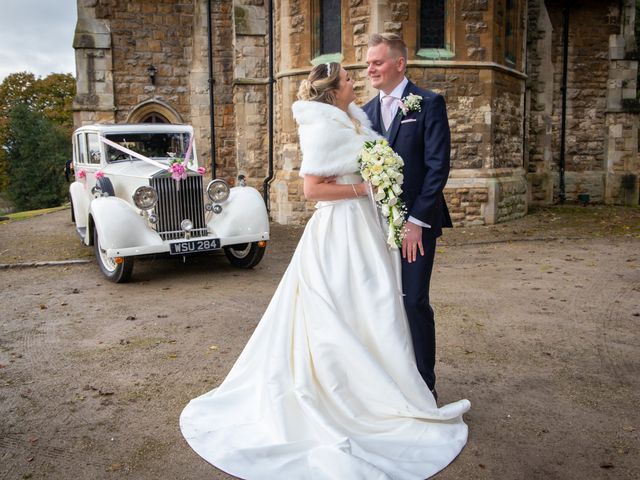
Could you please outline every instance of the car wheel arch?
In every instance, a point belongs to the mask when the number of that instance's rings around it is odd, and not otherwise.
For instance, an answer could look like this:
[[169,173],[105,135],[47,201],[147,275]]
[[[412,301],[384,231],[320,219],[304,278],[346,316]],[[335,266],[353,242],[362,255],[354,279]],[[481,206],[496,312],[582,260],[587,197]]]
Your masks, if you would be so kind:
[[101,177],[97,179],[95,188],[99,190],[107,196],[115,197],[115,191],[112,183],[110,179],[106,177]]
[[88,219],[88,224],[86,234],[86,238],[85,243],[90,246],[94,245],[94,238],[95,224],[94,219],[92,214],[89,214]]

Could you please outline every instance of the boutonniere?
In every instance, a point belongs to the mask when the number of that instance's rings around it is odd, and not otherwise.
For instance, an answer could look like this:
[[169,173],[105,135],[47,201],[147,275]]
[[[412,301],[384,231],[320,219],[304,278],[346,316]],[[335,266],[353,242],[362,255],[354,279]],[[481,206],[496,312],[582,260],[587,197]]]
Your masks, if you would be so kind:
[[400,106],[399,114],[406,116],[410,112],[421,112],[421,104],[422,98],[420,95],[410,94],[400,100]]

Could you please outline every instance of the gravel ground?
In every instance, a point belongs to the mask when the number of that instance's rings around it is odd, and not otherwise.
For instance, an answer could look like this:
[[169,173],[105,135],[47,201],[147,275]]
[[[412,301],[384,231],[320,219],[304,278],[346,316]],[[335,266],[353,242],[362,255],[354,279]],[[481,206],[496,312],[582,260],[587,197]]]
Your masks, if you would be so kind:
[[[178,417],[186,402],[216,386],[228,372],[259,320],[284,271],[302,230],[273,225],[270,245],[262,263],[252,271],[233,270],[223,256],[198,257],[185,263],[170,258],[138,261],[131,284],[115,285],[103,279],[95,265],[91,248],[80,245],[67,210],[21,221],[0,223],[1,326],[0,343],[0,479],[159,479],[229,479],[192,452],[179,433]],[[438,387],[441,403],[468,397],[473,407],[466,417],[470,430],[469,443],[455,462],[435,478],[443,479],[638,479],[640,470],[640,208],[571,206],[536,210],[523,219],[491,227],[457,228],[446,232],[439,246],[431,289],[438,330]],[[64,262],[42,267],[39,262]]]

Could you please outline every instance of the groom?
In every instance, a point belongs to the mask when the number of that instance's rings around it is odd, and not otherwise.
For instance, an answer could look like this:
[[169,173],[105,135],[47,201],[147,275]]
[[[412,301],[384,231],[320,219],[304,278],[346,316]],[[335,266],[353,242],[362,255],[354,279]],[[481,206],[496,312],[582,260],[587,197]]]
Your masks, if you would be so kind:
[[[363,107],[376,131],[387,138],[390,145],[404,160],[404,181],[402,198],[408,210],[408,219],[402,247],[402,277],[405,307],[411,332],[418,370],[437,400],[435,388],[435,331],[434,314],[429,302],[429,287],[436,246],[436,238],[442,234],[442,228],[452,226],[443,193],[450,169],[450,135],[445,102],[442,96],[430,91],[421,89],[406,79],[407,46],[398,35],[386,33],[371,35],[367,53],[368,75],[374,87],[381,92]],[[415,103],[404,101],[411,94],[420,96]]]

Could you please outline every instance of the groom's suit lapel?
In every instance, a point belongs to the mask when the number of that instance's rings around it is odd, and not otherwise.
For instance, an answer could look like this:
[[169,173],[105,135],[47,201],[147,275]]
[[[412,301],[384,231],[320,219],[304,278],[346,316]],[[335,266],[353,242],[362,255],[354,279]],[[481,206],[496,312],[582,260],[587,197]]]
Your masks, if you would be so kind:
[[373,109],[373,116],[369,119],[371,120],[373,129],[378,132],[382,134],[384,133],[384,129],[382,124],[381,115],[381,105],[379,96],[380,95],[376,96],[372,105]]
[[[393,148],[394,144],[403,116],[399,113],[400,109],[398,107],[398,111],[395,116],[391,124],[389,133],[388,137],[389,145]],[[403,98],[410,94],[410,91],[413,85],[409,80],[403,92],[402,97]],[[378,104],[378,110],[380,107]]]

